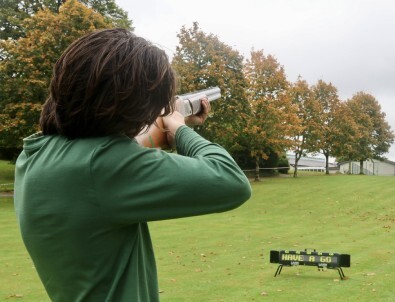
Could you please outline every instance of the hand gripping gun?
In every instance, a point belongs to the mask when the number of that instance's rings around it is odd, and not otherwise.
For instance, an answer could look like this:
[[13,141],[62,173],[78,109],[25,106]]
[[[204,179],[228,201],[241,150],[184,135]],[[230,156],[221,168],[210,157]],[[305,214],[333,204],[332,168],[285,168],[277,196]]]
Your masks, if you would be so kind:
[[[202,109],[201,101],[203,98],[207,98],[209,102],[216,100],[221,98],[221,92],[219,87],[213,87],[205,89],[176,96],[175,101],[175,106],[176,110],[186,117],[198,114]],[[168,144],[166,134],[163,130],[163,123],[162,118],[159,117],[156,121],[155,125],[151,126],[148,131],[138,135],[136,138],[139,143],[144,146],[147,147],[163,148],[163,147],[167,148]]]
[[207,98],[209,102],[219,99],[221,96],[221,92],[219,87],[213,87],[206,89],[200,90],[193,92],[176,96],[176,110],[180,112],[184,117],[186,117],[197,114],[201,111],[201,98]]

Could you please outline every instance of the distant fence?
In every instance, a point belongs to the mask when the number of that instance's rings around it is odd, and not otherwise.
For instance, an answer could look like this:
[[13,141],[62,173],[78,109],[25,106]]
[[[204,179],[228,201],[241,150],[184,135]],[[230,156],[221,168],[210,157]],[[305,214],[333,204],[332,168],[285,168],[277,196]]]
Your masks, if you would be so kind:
[[[344,168],[344,173],[347,174],[360,174],[361,170],[360,168],[360,164],[359,163],[357,164],[353,162],[351,164],[351,170],[346,168],[345,170]],[[362,172],[366,175],[374,175],[374,172],[363,167]]]
[[298,167],[297,170],[300,171],[319,172],[326,172],[326,168],[324,167]]
[[[274,167],[272,168],[259,168],[259,170],[274,170],[285,169],[289,169],[292,167]],[[251,169],[247,170],[242,170],[245,172],[254,172],[257,170],[255,169]]]

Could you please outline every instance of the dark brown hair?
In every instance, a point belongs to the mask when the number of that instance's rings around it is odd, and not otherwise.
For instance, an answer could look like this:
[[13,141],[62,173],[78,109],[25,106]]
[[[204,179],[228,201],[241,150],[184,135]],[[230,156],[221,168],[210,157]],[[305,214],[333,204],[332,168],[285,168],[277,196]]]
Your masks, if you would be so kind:
[[153,45],[148,41],[124,29],[106,29],[87,34],[70,45],[55,64],[53,77],[50,86],[50,94],[44,105],[41,115],[40,122],[41,129],[44,135],[58,134],[71,138],[125,134],[133,138],[147,126],[153,124],[157,117],[169,114],[173,109],[175,86],[175,74],[164,51]]

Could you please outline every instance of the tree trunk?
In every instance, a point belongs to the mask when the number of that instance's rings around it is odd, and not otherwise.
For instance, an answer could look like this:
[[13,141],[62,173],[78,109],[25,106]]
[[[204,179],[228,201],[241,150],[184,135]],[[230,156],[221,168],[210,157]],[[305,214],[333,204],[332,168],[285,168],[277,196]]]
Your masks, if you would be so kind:
[[352,162],[350,159],[349,164],[349,170],[347,174],[353,174],[352,171]]
[[255,173],[255,177],[254,181],[258,181],[256,182],[260,181],[259,170],[259,158],[260,157],[256,156],[256,164]]
[[363,162],[365,161],[361,160],[360,161],[360,173],[358,174],[363,175],[364,174],[363,169]]
[[293,177],[295,178],[297,177],[298,169],[298,163],[300,159],[302,154],[300,152],[300,154],[297,152],[295,152],[295,160],[294,169],[294,173]]
[[325,153],[326,163],[326,173],[327,175],[331,174],[329,172],[329,153]]
[[61,6],[62,5],[67,1],[65,0],[57,0],[57,13],[59,13],[59,10]]

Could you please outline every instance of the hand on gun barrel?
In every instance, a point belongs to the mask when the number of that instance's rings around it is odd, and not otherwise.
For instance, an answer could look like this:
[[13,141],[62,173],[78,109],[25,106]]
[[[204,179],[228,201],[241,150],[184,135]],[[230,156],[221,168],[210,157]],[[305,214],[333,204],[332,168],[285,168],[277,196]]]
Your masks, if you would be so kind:
[[211,108],[210,102],[215,100],[221,97],[220,89],[217,87],[206,89],[195,92],[177,96],[175,103],[176,111],[165,117],[159,117],[153,125],[145,132],[137,136],[136,139],[141,146],[166,149],[174,145],[174,136],[177,129],[182,125],[194,126],[198,125],[202,125],[207,118]]

